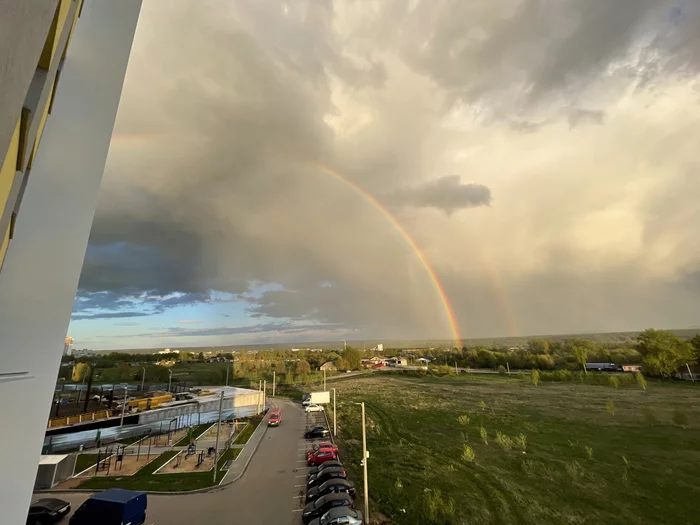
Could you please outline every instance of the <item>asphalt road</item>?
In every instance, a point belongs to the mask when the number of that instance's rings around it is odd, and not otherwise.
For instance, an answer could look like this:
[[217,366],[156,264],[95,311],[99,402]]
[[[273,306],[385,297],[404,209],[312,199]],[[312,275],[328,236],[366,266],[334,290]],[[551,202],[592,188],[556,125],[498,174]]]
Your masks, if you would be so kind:
[[[237,481],[216,491],[200,494],[166,496],[148,495],[147,524],[164,525],[190,525],[194,524],[223,525],[238,523],[249,525],[300,525],[307,470],[304,459],[305,451],[313,444],[303,439],[303,432],[317,420],[322,419],[322,414],[305,415],[300,406],[289,401],[275,400],[272,405],[282,408],[282,422],[280,426],[268,428],[243,477]],[[60,498],[71,502],[74,510],[88,497],[85,495],[61,494]]]

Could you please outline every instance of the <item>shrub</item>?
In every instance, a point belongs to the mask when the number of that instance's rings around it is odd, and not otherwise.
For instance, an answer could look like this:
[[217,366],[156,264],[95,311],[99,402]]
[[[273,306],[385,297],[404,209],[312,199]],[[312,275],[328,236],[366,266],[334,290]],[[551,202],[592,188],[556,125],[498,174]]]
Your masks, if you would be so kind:
[[537,369],[533,369],[531,373],[531,379],[532,383],[534,386],[538,386],[540,378],[540,374],[538,370]]
[[635,379],[637,383],[643,390],[647,390],[647,381],[641,372],[637,371],[636,371],[634,375]]
[[444,499],[439,490],[431,490],[424,493],[421,502],[421,510],[422,518],[420,522],[432,524],[442,524],[453,523],[455,511],[455,506],[454,501],[450,498]]
[[475,458],[475,453],[471,446],[465,444],[463,447],[462,456],[461,456],[464,461],[469,462],[473,462]]
[[620,387],[620,380],[618,376],[616,375],[610,375],[609,378],[609,385],[616,389]]
[[527,439],[525,435],[521,433],[517,436],[513,437],[512,440],[513,448],[517,450],[521,450],[525,452],[527,444]]
[[592,459],[593,457],[593,449],[590,447],[589,446],[585,446],[584,448],[586,452],[588,459]]
[[606,409],[613,417],[615,414],[615,406],[614,402],[610,399],[608,399],[606,403]]
[[513,446],[512,439],[507,435],[497,430],[495,441],[505,450],[507,451],[514,447]]
[[488,445],[488,435],[486,430],[482,425],[480,428],[480,436],[485,445]]
[[506,370],[504,366],[503,365],[499,365],[498,368],[498,372],[500,375],[504,375],[506,374]]
[[483,411],[484,410],[486,409],[486,405],[484,401],[482,399],[480,402],[480,407]]
[[460,415],[457,419],[459,420],[458,421],[461,425],[466,426],[470,423],[470,417],[467,415]]

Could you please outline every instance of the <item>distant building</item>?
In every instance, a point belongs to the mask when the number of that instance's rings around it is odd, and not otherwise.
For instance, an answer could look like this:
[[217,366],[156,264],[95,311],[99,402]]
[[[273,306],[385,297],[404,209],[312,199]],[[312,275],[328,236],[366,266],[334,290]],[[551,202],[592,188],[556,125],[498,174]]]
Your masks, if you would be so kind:
[[384,348],[383,344],[377,344],[376,350],[379,352],[381,352],[385,349]]
[[642,365],[636,364],[624,364],[626,365],[622,365],[622,370],[625,372],[641,372],[642,370]]
[[419,357],[421,358],[417,358],[416,361],[422,363],[422,364],[426,364],[430,363],[431,360],[427,358]]
[[408,362],[409,361],[405,358],[395,357],[387,360],[387,365],[396,367],[399,366],[407,366]]
[[74,339],[71,337],[66,337],[65,339],[64,346],[63,355],[67,356],[71,356],[73,351],[72,347]]
[[173,353],[178,354],[181,352],[178,350],[172,350],[168,348],[167,348],[163,350],[156,353],[161,354],[168,354]]
[[70,355],[77,358],[92,356],[96,354],[92,351],[88,349],[76,350],[78,349],[73,349]]
[[334,371],[338,369],[333,361],[329,361],[320,366],[320,370],[324,371]]

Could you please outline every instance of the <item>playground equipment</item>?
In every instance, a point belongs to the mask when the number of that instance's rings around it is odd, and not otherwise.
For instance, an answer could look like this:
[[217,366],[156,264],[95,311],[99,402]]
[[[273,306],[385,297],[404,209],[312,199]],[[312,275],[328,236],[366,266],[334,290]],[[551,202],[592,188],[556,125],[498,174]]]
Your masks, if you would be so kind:
[[174,462],[173,468],[176,468],[180,466],[182,459],[182,454],[178,454],[175,459],[175,464]]
[[204,461],[204,451],[203,451],[198,454],[196,467],[199,467]]
[[106,471],[108,475],[111,467],[113,452],[113,447],[106,447],[105,451],[98,450],[95,474],[96,476],[98,472]]

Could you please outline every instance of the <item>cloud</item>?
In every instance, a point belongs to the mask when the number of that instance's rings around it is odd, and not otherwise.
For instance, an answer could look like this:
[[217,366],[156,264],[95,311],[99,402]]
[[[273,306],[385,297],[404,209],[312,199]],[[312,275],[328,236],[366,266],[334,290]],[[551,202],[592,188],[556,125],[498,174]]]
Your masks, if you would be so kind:
[[[212,0],[194,11],[186,0],[173,0],[164,5],[144,2],[73,318],[147,316],[189,304],[210,305],[217,301],[245,302],[251,321],[264,326],[279,323],[321,324],[328,333],[351,333],[361,337],[451,337],[444,306],[423,261],[427,261],[441,280],[465,335],[562,332],[601,328],[691,323],[700,258],[695,249],[700,238],[695,137],[700,133],[700,4],[667,0],[562,0],[545,9],[535,0],[379,2],[300,1],[289,4]],[[410,244],[365,195],[376,196],[413,239]],[[227,336],[198,331],[191,339],[226,341]],[[266,341],[276,334],[245,332],[231,335]],[[329,165],[343,177],[328,175],[317,163]]]
[[191,325],[196,324],[200,324],[201,322],[201,320],[178,320],[177,322],[180,324]]
[[459,174],[442,177],[419,185],[398,190],[386,198],[387,201],[395,205],[411,206],[419,208],[433,208],[445,211],[448,216],[456,211],[481,206],[488,206],[491,202],[491,192],[487,186],[472,183],[462,184]]

